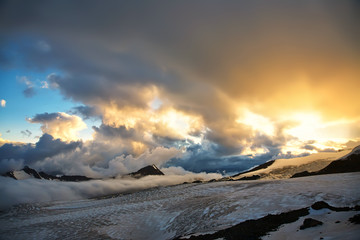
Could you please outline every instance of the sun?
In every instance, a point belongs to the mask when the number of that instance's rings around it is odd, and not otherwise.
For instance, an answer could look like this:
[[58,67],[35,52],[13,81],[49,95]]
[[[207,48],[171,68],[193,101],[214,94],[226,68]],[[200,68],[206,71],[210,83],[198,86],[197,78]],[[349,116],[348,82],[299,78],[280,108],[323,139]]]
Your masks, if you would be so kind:
[[285,130],[286,134],[296,137],[299,141],[304,142],[311,141],[320,148],[324,148],[328,147],[329,143],[333,146],[333,144],[344,144],[349,140],[350,136],[350,129],[346,127],[351,121],[345,119],[336,121],[328,121],[324,120],[321,114],[316,112],[300,112],[292,114],[287,120],[293,121],[295,124],[294,126]]

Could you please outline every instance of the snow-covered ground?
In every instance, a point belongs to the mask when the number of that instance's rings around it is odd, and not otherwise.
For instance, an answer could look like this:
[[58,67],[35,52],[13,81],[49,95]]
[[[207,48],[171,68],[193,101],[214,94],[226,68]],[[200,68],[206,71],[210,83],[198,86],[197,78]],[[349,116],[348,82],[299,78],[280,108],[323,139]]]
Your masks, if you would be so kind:
[[[322,209],[317,211],[311,209],[310,214],[306,216],[302,217],[298,220],[292,223],[281,226],[278,231],[272,232],[268,235],[263,237],[262,240],[287,240],[300,239],[304,240],[309,239],[318,239],[331,240],[335,239],[344,240],[358,240],[360,235],[360,226],[349,222],[348,219],[358,213],[360,213],[356,211],[342,212],[336,212],[326,209]],[[305,218],[312,218],[323,222],[323,225],[318,226],[302,230],[299,230],[299,226],[301,226]]]
[[[74,238],[87,239],[170,239],[176,236],[183,236],[195,233],[203,233],[215,231],[229,227],[248,219],[256,219],[271,213],[278,213],[310,206],[314,202],[322,200],[334,206],[352,206],[360,204],[360,189],[358,185],[360,181],[360,173],[339,174],[325,175],[283,180],[268,180],[225,182],[217,182],[202,184],[187,184],[151,189],[107,199],[95,199],[55,202],[21,205],[0,213],[0,239],[70,239]],[[340,212],[338,217],[335,213],[330,221],[341,219],[338,232],[345,228],[345,220],[348,216],[342,216]],[[285,225],[281,232],[293,234],[295,227],[302,224],[298,222],[293,225]],[[358,231],[359,225],[349,225]],[[317,239],[324,235],[313,235]],[[274,234],[272,239],[278,239]],[[317,234],[317,230],[312,230]]]

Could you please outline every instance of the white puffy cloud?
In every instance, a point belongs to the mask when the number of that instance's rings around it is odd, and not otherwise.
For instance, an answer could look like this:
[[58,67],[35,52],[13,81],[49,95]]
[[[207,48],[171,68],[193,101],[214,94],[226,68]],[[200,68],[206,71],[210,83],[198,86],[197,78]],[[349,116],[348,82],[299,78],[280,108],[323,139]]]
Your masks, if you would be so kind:
[[153,164],[160,166],[167,162],[172,158],[176,157],[180,157],[182,154],[181,150],[174,148],[157,147],[156,149],[150,150],[147,149],[144,153],[137,157],[135,157],[132,155],[122,155],[110,160],[109,165],[109,170],[115,173],[123,173],[136,171],[142,167]]
[[76,134],[81,130],[87,128],[87,126],[80,117],[62,112],[58,112],[56,113],[48,113],[38,114],[32,118],[28,118],[27,121],[31,123],[38,123],[42,124],[41,127],[42,132],[52,135],[55,138],[59,138],[66,141],[78,140],[79,138]]

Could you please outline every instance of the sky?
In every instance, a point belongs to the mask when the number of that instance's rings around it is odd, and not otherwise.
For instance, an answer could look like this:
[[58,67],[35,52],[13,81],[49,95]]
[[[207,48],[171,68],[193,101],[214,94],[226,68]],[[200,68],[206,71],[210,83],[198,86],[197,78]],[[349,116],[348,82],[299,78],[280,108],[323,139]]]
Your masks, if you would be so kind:
[[155,164],[161,167],[197,172],[236,173],[272,159],[287,158],[357,146],[360,140],[360,103],[358,96],[360,85],[360,32],[358,27],[360,6],[358,1],[163,1],[150,2],[130,1],[15,1],[0,1],[0,173],[21,168],[26,165],[49,172],[68,174],[79,174],[95,177],[129,173],[149,164]]

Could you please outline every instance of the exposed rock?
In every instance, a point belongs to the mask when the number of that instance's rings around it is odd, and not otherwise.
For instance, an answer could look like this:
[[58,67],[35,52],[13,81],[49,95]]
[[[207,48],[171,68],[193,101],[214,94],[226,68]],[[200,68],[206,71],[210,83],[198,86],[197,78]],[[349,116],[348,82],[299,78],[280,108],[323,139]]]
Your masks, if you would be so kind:
[[196,180],[191,183],[202,183],[202,181],[200,180]]
[[155,165],[149,165],[143,168],[142,168],[136,172],[135,172],[128,174],[130,176],[135,178],[139,178],[150,175],[164,175],[164,173],[159,170]]
[[28,167],[29,166],[25,166],[22,170],[26,173],[34,177],[34,178],[41,179],[41,177],[37,171],[33,169]]
[[58,177],[48,174],[44,172],[39,172],[39,174],[41,177],[42,178],[48,180],[60,179]]
[[64,175],[58,178],[61,181],[75,181],[73,182],[85,181],[92,180],[92,178],[89,178],[85,176],[77,175]]
[[262,164],[247,171],[243,172],[237,174],[232,176],[232,177],[236,177],[241,175],[244,174],[251,172],[258,171],[256,170],[264,169],[268,167],[274,163],[275,161],[276,160],[272,160],[267,162],[266,162]]
[[351,207],[334,207],[323,201],[319,201],[315,203],[310,207],[315,210],[320,210],[326,208],[330,210],[338,212],[347,211],[356,210],[357,206],[355,207],[349,208]]
[[15,176],[13,171],[8,171],[10,172],[7,172],[1,176],[10,177],[14,179],[17,180],[17,178]]
[[[25,166],[20,172],[22,171],[27,174],[34,178],[39,179],[51,180],[68,181],[77,181],[75,182],[81,181],[85,181],[93,179],[85,176],[75,175],[69,175],[71,176],[66,175],[60,176],[61,177],[51,175],[44,172],[42,172],[38,173],[36,170],[31,168],[27,166]],[[17,179],[14,173],[14,171],[12,171],[5,173],[3,176],[11,177],[16,180],[20,180],[18,179]]]
[[301,230],[313,227],[319,226],[323,224],[323,222],[310,218],[306,218],[303,222],[304,223],[300,226],[300,230]]
[[308,208],[304,208],[295,210],[288,212],[275,215],[270,214],[262,218],[255,220],[248,220],[238,224],[234,226],[211,234],[192,236],[186,239],[192,240],[196,239],[203,240],[223,238],[226,239],[233,239],[260,240],[262,236],[265,236],[268,232],[277,230],[281,225],[297,221],[300,217],[305,216],[309,214]]
[[352,217],[348,219],[350,220],[347,220],[354,224],[360,224],[360,214],[357,214]]
[[295,178],[300,177],[311,176],[312,174],[311,173],[307,171],[303,171],[303,172],[296,173],[292,176],[289,178]]
[[260,179],[260,176],[258,175],[254,175],[250,176],[246,176],[239,179],[237,180],[255,180]]

